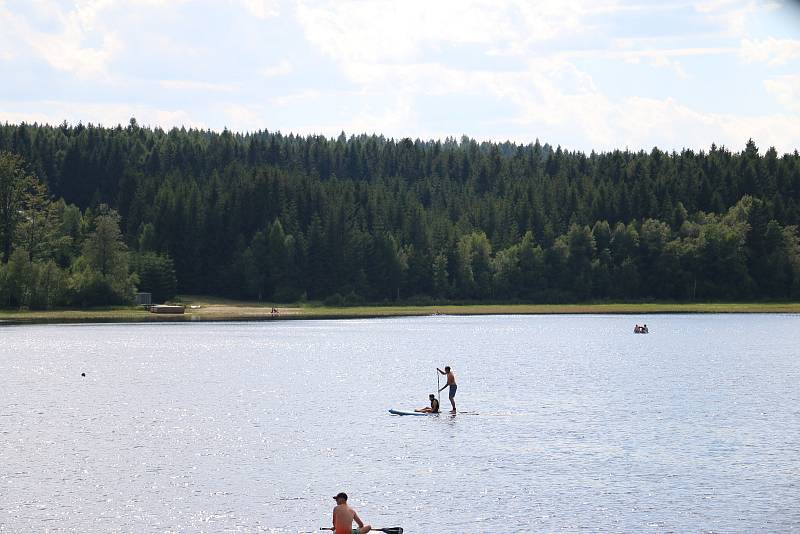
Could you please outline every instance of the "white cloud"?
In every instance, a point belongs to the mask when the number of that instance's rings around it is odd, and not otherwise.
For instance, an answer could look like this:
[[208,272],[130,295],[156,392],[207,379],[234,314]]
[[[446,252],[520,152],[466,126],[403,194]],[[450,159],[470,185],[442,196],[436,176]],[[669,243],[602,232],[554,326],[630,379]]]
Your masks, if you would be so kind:
[[189,80],[162,80],[158,82],[159,86],[165,89],[184,91],[200,91],[223,92],[235,92],[240,89],[238,84],[229,84],[208,82]]
[[31,46],[49,63],[56,69],[73,73],[81,78],[106,76],[107,72],[106,68],[110,60],[120,48],[120,42],[113,34],[108,34],[103,37],[102,47],[98,48],[82,47],[73,35],[61,35],[55,36],[39,35],[36,40],[31,42]]
[[795,112],[800,113],[800,75],[786,75],[764,81],[764,86],[766,90],[777,98],[779,102],[787,108]]
[[270,103],[278,107],[285,107],[293,104],[297,102],[307,102],[312,100],[316,100],[323,96],[321,92],[314,90],[303,90],[286,95],[271,98]]
[[721,26],[729,36],[746,36],[749,24],[755,17],[757,13],[772,11],[779,7],[778,3],[773,1],[751,0],[744,1],[740,0],[707,0],[695,3],[695,10]]
[[293,68],[292,64],[286,59],[282,59],[278,64],[262,69],[261,72],[262,76],[269,78],[275,77],[279,77],[287,75],[292,72]]
[[266,19],[278,16],[280,13],[279,5],[277,1],[273,0],[239,0],[246,10],[252,15],[259,19],[265,20]]
[[266,120],[263,106],[259,105],[248,106],[232,103],[223,104],[223,112],[226,118],[226,125],[230,128],[236,131],[247,131],[252,132],[274,127]]
[[386,106],[379,112],[367,109],[361,110],[351,119],[344,124],[320,129],[332,135],[343,130],[352,134],[369,133],[395,132],[398,136],[409,136],[419,129],[417,122],[419,115],[414,109],[412,98],[403,96],[396,99],[393,105]]
[[[707,147],[712,142],[739,148],[749,138],[787,150],[798,136],[798,76],[764,78],[762,65],[790,65],[800,57],[800,41],[770,35],[769,4],[747,0],[694,3],[638,0],[515,0],[369,1],[299,0],[296,9],[285,9],[278,0],[227,0],[221,20],[203,20],[200,5],[183,0],[37,0],[0,1],[0,60],[24,70],[9,94],[20,95],[52,69],[75,74],[65,87],[48,87],[50,101],[0,101],[0,120],[25,121],[126,123],[129,117],[166,127],[181,124],[254,130],[264,128],[335,134],[342,130],[425,137],[467,134],[482,138],[510,138],[527,143],[537,137],[552,143],[587,150],[621,147]],[[753,100],[719,113],[707,113],[706,108],[723,109],[728,99],[716,99],[714,79],[725,63],[714,58],[725,55],[742,58],[740,93],[765,88],[788,112],[783,116],[758,111],[765,103]],[[282,34],[282,47],[294,52],[264,67],[263,51],[274,44],[276,25],[288,29],[297,23],[302,31]],[[697,90],[685,101],[663,97],[674,77],[687,78],[689,68]],[[209,54],[217,43],[241,47],[238,54]],[[634,23],[644,17],[663,23],[663,34]],[[190,9],[205,31],[180,27]],[[123,101],[117,105],[65,101],[71,98],[100,102]],[[60,96],[62,91],[86,93],[80,97]],[[181,92],[192,96],[171,105]],[[50,79],[65,80],[63,73]]]
[[562,52],[558,54],[560,57],[573,59],[574,58],[587,59],[615,59],[632,60],[637,62],[645,58],[652,58],[656,60],[663,58],[682,57],[705,56],[719,55],[735,53],[739,49],[732,47],[686,47],[684,48],[662,48],[626,50],[610,49],[603,49],[572,51]]
[[358,62],[345,65],[344,70],[350,80],[356,83],[365,91],[373,93],[393,93],[437,95],[442,95],[463,92],[469,90],[470,80],[475,80],[483,76],[481,72],[469,71],[450,68],[440,63],[383,64],[379,63],[364,63]]
[[[434,134],[423,129],[423,118],[417,110],[416,100],[432,96],[473,95],[482,100],[502,102],[516,109],[512,116],[499,117],[493,124],[505,126],[506,136],[521,142],[529,142],[536,137],[566,146],[580,139],[572,148],[608,150],[624,146],[647,149],[656,146],[679,149],[683,147],[704,148],[713,143],[734,147],[742,146],[750,136],[765,145],[773,145],[784,151],[794,150],[790,140],[800,139],[800,118],[781,116],[739,116],[734,113],[708,113],[689,107],[672,98],[658,99],[645,97],[615,98],[602,92],[590,75],[563,58],[529,60],[527,69],[499,71],[456,69],[440,63],[399,64],[351,63],[344,67],[348,76],[365,94],[396,102],[385,112],[359,111],[349,120],[336,126],[318,127],[326,133],[367,131],[403,136],[417,133],[423,137]],[[273,100],[273,104],[281,106],[312,105],[323,96],[313,91],[307,91]],[[445,131],[444,135],[472,134],[478,136],[485,125],[466,120],[474,131]],[[658,62],[662,56],[654,54],[633,54]],[[680,64],[666,63],[665,68],[680,69]],[[782,81],[788,88],[793,80]]]
[[691,77],[684,67],[682,63],[674,58],[685,57],[697,57],[733,54],[737,52],[737,48],[731,47],[687,47],[683,48],[623,49],[609,49],[587,50],[561,52],[559,56],[566,59],[619,60],[632,65],[640,65],[644,59],[649,60],[649,64],[655,67],[669,69],[680,79],[687,80]]
[[[96,24],[99,13],[114,2],[111,0],[99,0],[78,2],[71,11],[65,13],[57,3],[46,0],[41,0],[33,4],[37,11],[50,19],[59,29],[53,33],[35,29],[25,17],[15,14],[0,4],[0,26],[7,30],[11,41],[18,47],[22,44],[57,70],[71,72],[80,78],[101,77],[106,74],[107,65],[120,49],[122,43],[117,35],[105,28],[103,24]],[[91,35],[98,37],[102,44],[98,46],[87,46],[85,43]]]
[[311,5],[304,2],[299,5],[297,13],[307,39],[324,53],[340,62],[373,62],[414,60],[424,53],[440,51],[449,45],[481,45],[488,48],[513,50],[528,43],[550,39],[560,35],[579,32],[582,28],[580,21],[581,15],[591,3],[586,0],[545,0],[532,4],[523,0],[510,1],[504,9],[491,0],[445,0],[434,2],[411,0],[404,2],[381,0],[366,2],[355,2],[351,0]]
[[[800,137],[800,117],[781,115],[744,116],[725,113],[709,113],[696,110],[671,98],[659,99],[632,97],[613,103],[604,113],[610,125],[612,141],[598,144],[602,148],[610,149],[624,145],[633,149],[648,148],[653,146],[679,148],[706,148],[712,143],[727,146],[735,150],[743,146],[749,138],[753,138],[759,146],[774,146],[781,152],[789,152],[798,148],[797,141]],[[590,107],[586,112],[593,113]]]
[[648,13],[669,11],[673,11],[683,9],[692,4],[689,2],[683,2],[675,1],[659,3],[653,1],[642,3],[627,3],[616,0],[604,4],[600,2],[594,2],[587,5],[585,12],[593,14],[614,14],[628,12],[644,12]]
[[[85,124],[92,123],[96,125],[112,126],[127,124],[131,117],[135,117],[140,124],[165,127],[182,126],[204,128],[205,124],[194,117],[188,111],[181,109],[164,109],[141,104],[132,105],[120,103],[92,103],[68,101],[45,100],[41,101],[18,102],[0,101],[0,122],[18,123],[18,122],[59,124],[64,121],[74,124],[81,122]],[[22,107],[31,111],[11,111]]]
[[680,62],[667,56],[655,56],[652,62],[652,65],[659,68],[665,68],[674,72],[677,77],[685,80],[690,78]]
[[[598,90],[590,76],[569,63],[560,61],[532,62],[526,72],[494,80],[490,85],[490,89],[499,98],[515,103],[520,111],[513,122],[530,127],[545,127],[552,130],[568,125],[578,132],[594,146],[605,147],[613,136],[613,103],[608,97]],[[552,142],[563,144],[562,140],[548,139]]]
[[750,62],[766,63],[771,66],[781,65],[796,59],[800,58],[800,40],[790,39],[777,39],[773,37],[769,37],[764,39],[743,39],[741,43],[740,55],[745,61]]

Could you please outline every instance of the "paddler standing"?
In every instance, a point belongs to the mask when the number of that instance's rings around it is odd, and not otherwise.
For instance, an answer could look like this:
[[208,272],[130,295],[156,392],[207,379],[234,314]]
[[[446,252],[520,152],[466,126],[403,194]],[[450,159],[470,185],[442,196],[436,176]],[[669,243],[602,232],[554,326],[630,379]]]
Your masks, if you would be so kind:
[[444,371],[438,368],[437,367],[437,371],[441,374],[446,376],[446,383],[443,387],[439,389],[440,393],[444,389],[449,387],[449,394],[448,394],[452,407],[451,413],[456,413],[456,406],[454,398],[457,390],[457,386],[455,378],[453,372],[449,366],[445,366]]

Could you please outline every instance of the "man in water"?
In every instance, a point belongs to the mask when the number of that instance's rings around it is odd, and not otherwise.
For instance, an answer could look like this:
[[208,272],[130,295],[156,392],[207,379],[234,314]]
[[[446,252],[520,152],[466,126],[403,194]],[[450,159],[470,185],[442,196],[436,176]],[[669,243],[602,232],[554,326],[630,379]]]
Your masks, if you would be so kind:
[[456,406],[454,398],[457,390],[457,386],[454,375],[451,370],[450,366],[445,366],[445,370],[443,371],[437,368],[437,371],[441,374],[446,376],[447,378],[446,384],[439,390],[440,392],[449,386],[449,399],[451,403],[452,407],[451,413],[456,413]]
[[429,394],[430,403],[430,407],[426,407],[421,409],[414,410],[417,412],[424,413],[439,413],[439,402],[436,398],[434,394]]
[[[365,534],[371,531],[371,525],[364,525],[357,512],[347,505],[347,501],[348,497],[346,493],[340,491],[334,498],[337,503],[333,510],[333,528],[330,529],[337,534]],[[352,528],[353,520],[358,526],[358,528]]]

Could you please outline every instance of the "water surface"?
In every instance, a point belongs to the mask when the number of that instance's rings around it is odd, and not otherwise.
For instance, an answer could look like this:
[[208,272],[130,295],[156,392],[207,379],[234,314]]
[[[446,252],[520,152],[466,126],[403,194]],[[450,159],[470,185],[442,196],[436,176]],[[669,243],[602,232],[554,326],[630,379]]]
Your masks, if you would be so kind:
[[[17,326],[0,328],[0,532],[311,532],[330,524],[331,496],[343,490],[364,519],[376,526],[403,526],[408,533],[578,532],[771,532],[800,530],[800,317],[796,315],[652,315],[647,317],[599,316],[434,317],[361,320],[240,323]],[[401,417],[387,415],[386,409],[422,407],[437,384],[435,366],[452,365],[459,383],[458,407],[480,415]],[[633,335],[634,321],[649,323],[650,335]]]

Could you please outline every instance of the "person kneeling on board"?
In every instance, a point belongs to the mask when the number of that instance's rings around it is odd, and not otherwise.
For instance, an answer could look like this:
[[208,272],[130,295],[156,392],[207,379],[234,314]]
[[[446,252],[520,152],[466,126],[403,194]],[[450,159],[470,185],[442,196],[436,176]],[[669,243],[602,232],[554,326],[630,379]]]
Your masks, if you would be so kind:
[[[366,534],[372,530],[371,525],[365,525],[360,518],[355,510],[351,508],[347,505],[347,501],[348,497],[346,493],[340,491],[334,498],[337,503],[333,510],[333,526],[332,530],[337,534]],[[354,520],[359,528],[351,528]]]
[[426,413],[439,413],[439,402],[436,398],[434,394],[429,394],[430,403],[430,407],[420,408],[422,409],[416,409],[415,412]]

